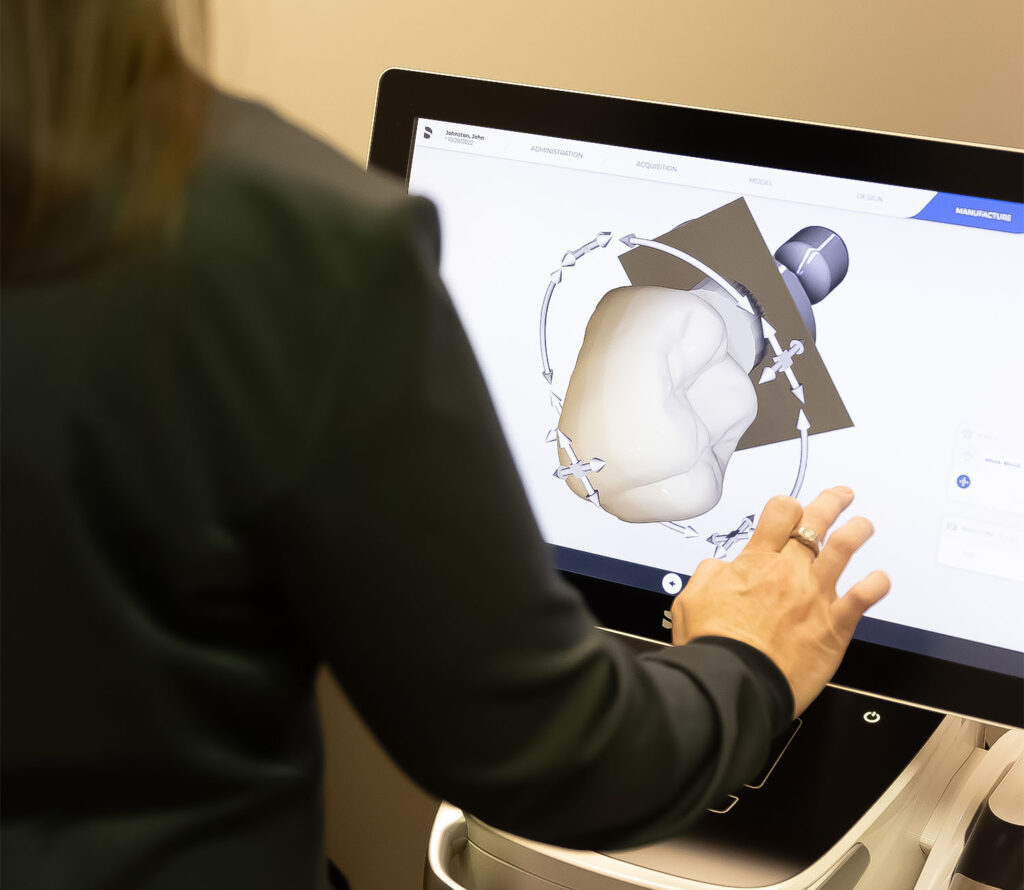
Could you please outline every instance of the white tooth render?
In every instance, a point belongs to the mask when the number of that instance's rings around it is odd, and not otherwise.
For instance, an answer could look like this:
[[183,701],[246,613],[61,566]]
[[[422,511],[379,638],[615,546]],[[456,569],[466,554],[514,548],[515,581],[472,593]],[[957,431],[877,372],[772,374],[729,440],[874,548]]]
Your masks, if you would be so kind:
[[627,522],[672,522],[702,515],[721,499],[725,470],[738,442],[757,414],[757,398],[748,374],[759,357],[760,318],[720,299],[714,287],[690,291],[650,286],[629,286],[613,289],[602,298],[592,315],[566,392],[558,424],[560,461],[565,469],[558,474],[579,497],[595,499],[585,474],[570,470],[586,461],[600,465],[599,506]]

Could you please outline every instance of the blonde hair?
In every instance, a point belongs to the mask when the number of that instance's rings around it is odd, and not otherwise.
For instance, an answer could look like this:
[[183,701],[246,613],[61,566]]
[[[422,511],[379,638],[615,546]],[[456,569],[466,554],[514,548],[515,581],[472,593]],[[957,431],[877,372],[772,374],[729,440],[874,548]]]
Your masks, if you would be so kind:
[[128,239],[170,216],[194,161],[202,120],[204,85],[183,59],[183,29],[191,26],[193,38],[204,30],[203,0],[123,0],[2,0],[2,211],[2,259],[5,278],[33,248],[52,216],[69,202],[87,194],[99,184],[112,190],[113,207],[106,239],[109,245]]

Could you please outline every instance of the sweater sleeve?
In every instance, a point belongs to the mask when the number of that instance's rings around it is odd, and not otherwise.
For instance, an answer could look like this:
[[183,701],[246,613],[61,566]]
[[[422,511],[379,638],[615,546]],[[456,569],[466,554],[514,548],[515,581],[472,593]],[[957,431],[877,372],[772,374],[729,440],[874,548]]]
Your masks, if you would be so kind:
[[437,273],[438,233],[434,209],[424,200],[399,201],[377,221],[368,266],[347,294],[331,368],[308,424],[309,436],[295,480],[261,517],[261,544],[297,618],[368,724],[399,764],[423,787],[503,829],[547,842],[589,848],[635,845],[664,837],[690,823],[727,791],[752,776],[766,757],[770,738],[788,724],[793,709],[785,679],[765,656],[739,642],[709,638],[640,658],[598,629],[580,597],[552,568],[467,339]]

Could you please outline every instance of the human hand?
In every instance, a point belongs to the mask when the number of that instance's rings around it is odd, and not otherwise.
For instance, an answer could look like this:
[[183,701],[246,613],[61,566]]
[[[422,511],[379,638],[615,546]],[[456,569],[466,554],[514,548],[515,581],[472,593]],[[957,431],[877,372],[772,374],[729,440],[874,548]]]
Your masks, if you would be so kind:
[[812,702],[837,669],[862,614],[886,594],[891,584],[886,573],[876,570],[854,585],[840,598],[835,587],[850,558],[873,534],[873,525],[863,516],[852,519],[830,535],[816,558],[813,548],[790,536],[799,527],[811,528],[822,541],[839,516],[853,501],[853,491],[841,486],[825,490],[804,509],[793,497],[775,496],[766,505],[750,541],[732,563],[711,559],[703,560],[672,606],[674,644],[681,645],[699,636],[723,636],[746,642],[763,652],[779,667],[792,689],[797,716]]

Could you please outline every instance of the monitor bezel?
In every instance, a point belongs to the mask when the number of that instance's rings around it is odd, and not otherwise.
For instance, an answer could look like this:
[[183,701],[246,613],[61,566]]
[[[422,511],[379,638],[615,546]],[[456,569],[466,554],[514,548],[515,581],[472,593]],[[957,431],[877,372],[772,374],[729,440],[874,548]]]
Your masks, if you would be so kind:
[[[393,68],[382,75],[379,85],[367,164],[408,181],[417,122],[421,118],[662,152],[1015,202],[1024,202],[1024,151],[628,99]],[[833,680],[834,685],[1006,726],[1024,727],[1024,679],[863,640],[854,640]],[[669,596],[569,572],[562,572],[581,592],[602,627],[658,642],[667,642],[670,633],[662,624]]]

